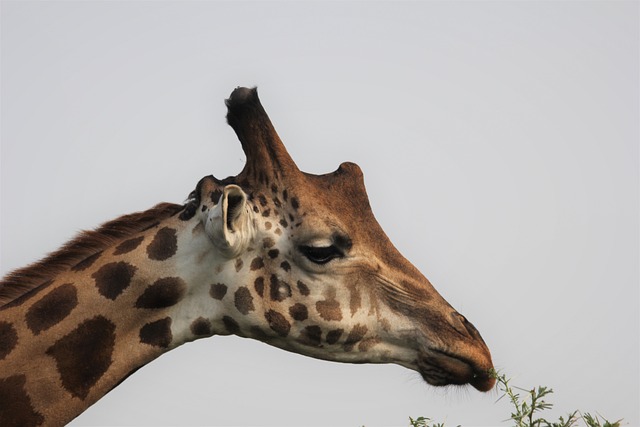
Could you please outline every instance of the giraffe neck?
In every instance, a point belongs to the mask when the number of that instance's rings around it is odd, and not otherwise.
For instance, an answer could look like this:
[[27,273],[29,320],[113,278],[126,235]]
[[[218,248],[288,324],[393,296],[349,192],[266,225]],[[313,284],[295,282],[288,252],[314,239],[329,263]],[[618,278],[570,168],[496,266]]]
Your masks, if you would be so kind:
[[[87,257],[51,278],[43,284],[0,308],[0,426],[19,421],[17,425],[64,425],[116,386],[131,373],[167,351],[188,341],[226,331],[215,297],[227,290],[222,285],[216,286],[216,275],[225,273],[217,261],[217,255],[197,217],[184,221],[174,214],[149,228],[118,239],[107,247]],[[207,313],[207,317],[189,318],[194,305],[200,305],[195,313]]]

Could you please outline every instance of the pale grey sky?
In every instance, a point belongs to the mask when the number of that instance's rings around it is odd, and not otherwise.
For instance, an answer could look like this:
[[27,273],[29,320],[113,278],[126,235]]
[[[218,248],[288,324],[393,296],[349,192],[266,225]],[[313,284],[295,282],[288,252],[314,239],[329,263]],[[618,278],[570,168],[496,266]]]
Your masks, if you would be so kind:
[[[638,2],[298,2],[2,2],[1,209],[1,273],[6,273],[54,250],[77,232],[124,213],[145,209],[161,201],[182,202],[201,176],[212,173],[218,177],[238,174],[245,160],[233,131],[225,124],[224,100],[234,87],[258,85],[262,102],[296,162],[305,171],[324,174],[348,159],[363,167],[373,209],[380,223],[401,252],[429,277],[441,294],[477,326],[492,351],[495,364],[522,386],[551,385],[558,415],[578,408],[640,425],[640,389],[638,110]],[[506,401],[495,402],[498,394],[459,389],[439,390],[424,384],[417,374],[397,366],[348,365],[317,361],[236,337],[217,337],[182,346],[144,368],[78,418],[73,425],[406,425],[409,416],[425,415],[452,425],[505,425],[510,409]]]

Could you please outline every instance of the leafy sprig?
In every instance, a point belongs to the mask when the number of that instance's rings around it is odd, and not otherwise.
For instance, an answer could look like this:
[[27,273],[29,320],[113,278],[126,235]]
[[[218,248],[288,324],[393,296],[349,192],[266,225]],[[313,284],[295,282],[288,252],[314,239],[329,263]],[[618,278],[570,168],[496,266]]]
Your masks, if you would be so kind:
[[[553,404],[545,400],[554,392],[550,387],[540,386],[529,389],[513,386],[509,383],[512,380],[492,369],[490,374],[497,382],[497,387],[502,394],[497,401],[507,397],[513,409],[508,420],[514,422],[514,427],[575,427],[581,422],[588,427],[620,427],[622,419],[612,422],[598,414],[594,416],[589,413],[582,413],[578,410],[571,412],[564,417],[560,416],[558,420],[554,422],[546,419],[540,413],[552,408]],[[435,423],[430,418],[420,417],[414,419],[409,417],[410,427],[445,427],[444,423]]]

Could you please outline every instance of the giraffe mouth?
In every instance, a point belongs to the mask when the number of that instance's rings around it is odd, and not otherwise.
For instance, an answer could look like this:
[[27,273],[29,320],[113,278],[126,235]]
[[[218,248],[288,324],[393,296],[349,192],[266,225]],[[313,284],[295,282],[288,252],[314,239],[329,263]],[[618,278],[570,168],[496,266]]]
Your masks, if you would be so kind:
[[495,380],[490,374],[490,367],[481,367],[478,363],[464,357],[436,349],[430,349],[427,353],[420,356],[418,360],[418,371],[426,382],[434,386],[461,385],[465,385],[469,384],[479,391],[485,392],[491,390],[495,384]]

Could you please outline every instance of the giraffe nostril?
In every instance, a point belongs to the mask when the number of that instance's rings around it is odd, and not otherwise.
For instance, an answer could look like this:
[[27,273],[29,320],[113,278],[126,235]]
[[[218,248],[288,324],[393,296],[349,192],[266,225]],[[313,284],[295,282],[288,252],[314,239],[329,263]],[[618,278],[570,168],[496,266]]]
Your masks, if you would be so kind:
[[451,312],[451,323],[454,328],[460,333],[471,338],[475,338],[479,336],[479,334],[477,330],[464,316],[457,312]]
[[465,327],[474,338],[480,338],[480,334],[473,324],[470,322],[466,321],[465,323]]

